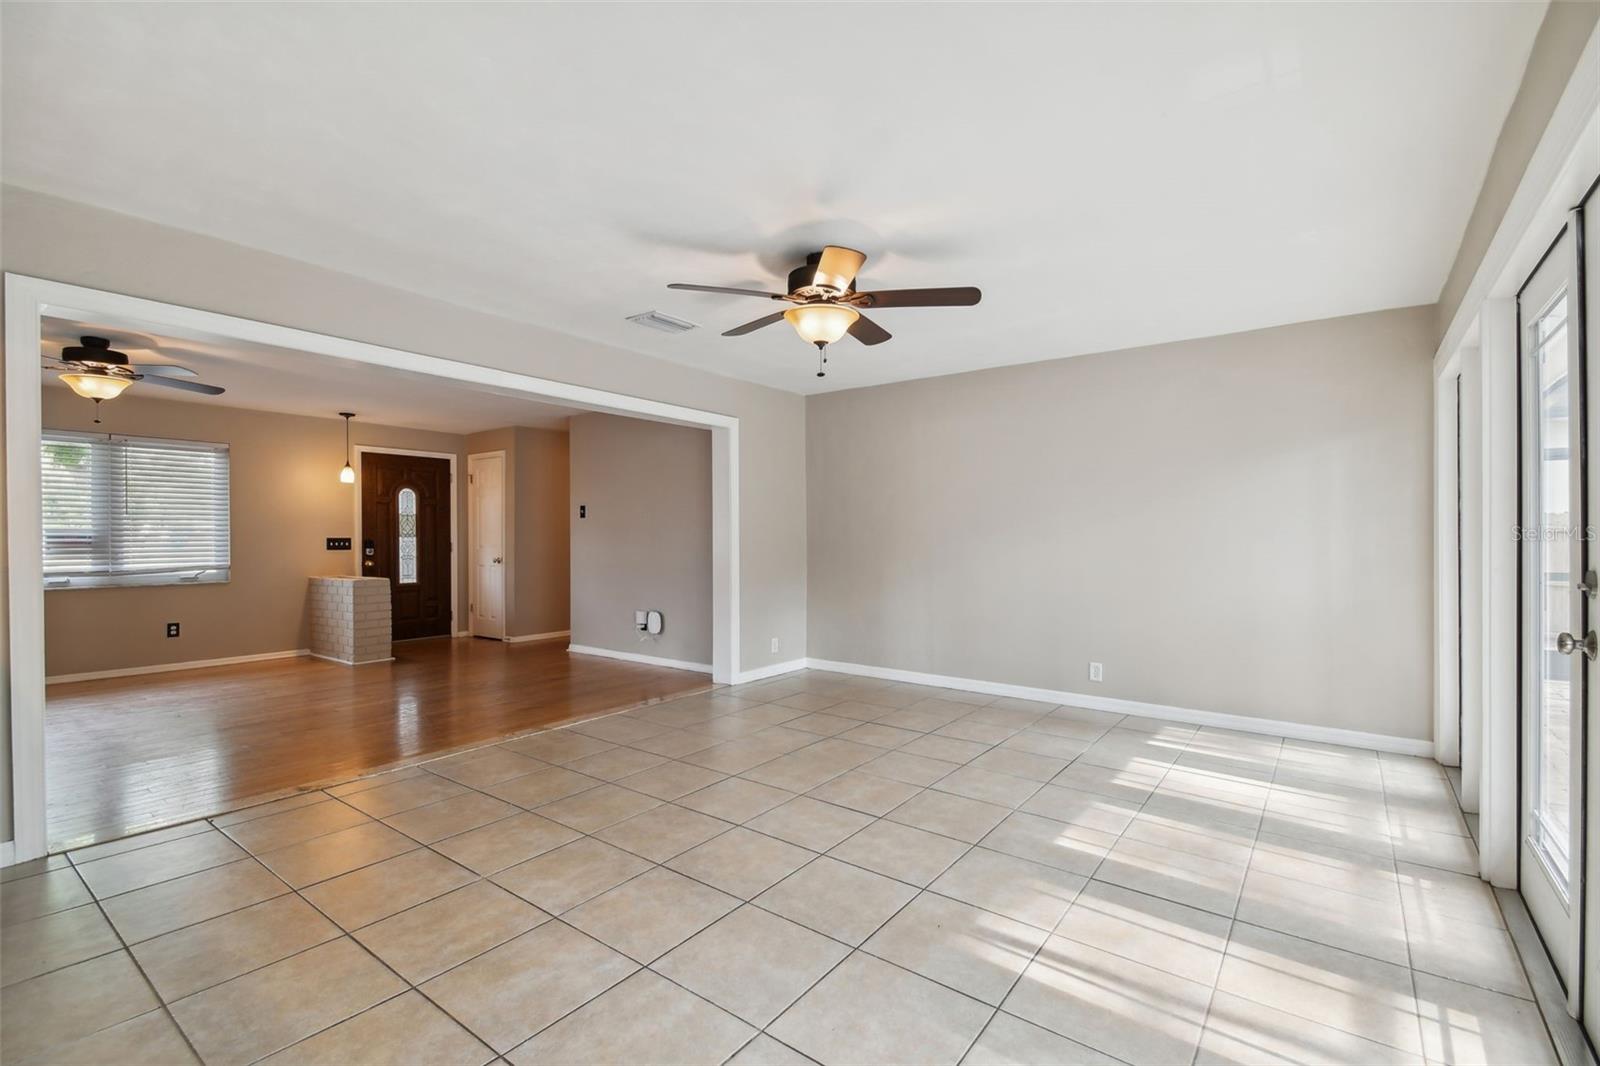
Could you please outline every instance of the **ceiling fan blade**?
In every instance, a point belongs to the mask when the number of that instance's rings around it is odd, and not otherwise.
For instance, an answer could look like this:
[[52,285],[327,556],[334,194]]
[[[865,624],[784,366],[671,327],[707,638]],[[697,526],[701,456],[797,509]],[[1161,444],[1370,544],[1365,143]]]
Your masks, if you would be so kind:
[[852,302],[858,306],[876,308],[954,306],[969,306],[979,304],[982,292],[976,287],[951,287],[916,289],[889,290],[861,293]]
[[777,312],[736,327],[724,332],[722,336],[741,336],[773,324],[784,319],[784,312]]
[[199,382],[164,376],[147,376],[140,374],[135,379],[149,384],[189,391],[205,395],[221,395],[226,391],[224,388]]
[[162,363],[158,364],[132,364],[127,368],[138,374],[146,376],[158,376],[182,378],[192,378],[196,376],[196,372],[187,367],[176,364]]
[[849,334],[866,346],[875,345],[891,339],[891,334],[873,321],[864,316],[859,316],[853,324],[848,329]]
[[684,283],[671,283],[666,286],[670,289],[740,295],[746,295],[774,299],[786,299],[785,295],[750,289],[731,287],[713,286]]
[[864,253],[848,248],[829,245],[822,250],[813,283],[819,287],[832,289],[841,293],[849,290],[866,258]]

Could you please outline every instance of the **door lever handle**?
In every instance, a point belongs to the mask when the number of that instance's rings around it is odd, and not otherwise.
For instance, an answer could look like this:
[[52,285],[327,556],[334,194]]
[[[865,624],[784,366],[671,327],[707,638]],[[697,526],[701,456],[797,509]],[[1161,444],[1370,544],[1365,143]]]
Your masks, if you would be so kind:
[[1592,661],[1600,656],[1600,639],[1592,629],[1580,640],[1569,633],[1565,632],[1558,635],[1556,643],[1557,650],[1561,653],[1570,655],[1580,647],[1587,658]]

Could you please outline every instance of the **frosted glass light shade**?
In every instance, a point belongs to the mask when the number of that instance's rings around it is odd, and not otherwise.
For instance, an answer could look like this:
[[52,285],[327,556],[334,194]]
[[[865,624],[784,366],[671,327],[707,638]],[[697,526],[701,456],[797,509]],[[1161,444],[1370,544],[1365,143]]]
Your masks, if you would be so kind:
[[109,374],[77,373],[63,373],[58,377],[80,397],[96,400],[112,399],[118,396],[133,382],[129,379]]
[[812,344],[831,344],[840,340],[860,316],[853,308],[835,304],[810,304],[795,307],[785,312],[784,317],[804,340]]

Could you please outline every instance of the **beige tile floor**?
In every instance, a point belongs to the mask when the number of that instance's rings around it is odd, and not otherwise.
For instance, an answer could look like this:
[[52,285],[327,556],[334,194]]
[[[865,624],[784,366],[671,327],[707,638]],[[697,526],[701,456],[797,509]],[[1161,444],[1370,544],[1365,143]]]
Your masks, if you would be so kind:
[[1451,1062],[1554,1063],[1554,1055],[1493,895],[1473,874],[1474,848],[1441,768],[1428,761],[987,696],[812,672],[665,702],[8,870],[0,890],[0,1052],[7,1063],[804,1063],[1010,1063]]

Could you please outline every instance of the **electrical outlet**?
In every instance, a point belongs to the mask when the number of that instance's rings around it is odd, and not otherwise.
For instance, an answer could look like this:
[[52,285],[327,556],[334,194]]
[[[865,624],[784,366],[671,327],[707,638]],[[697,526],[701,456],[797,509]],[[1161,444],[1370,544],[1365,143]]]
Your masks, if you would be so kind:
[[778,637],[772,637],[770,644],[770,651],[774,654],[778,653],[780,649],[780,642]]
[[165,628],[165,634],[167,638],[176,638],[180,636],[180,623],[176,622],[167,622]]
[[1103,682],[1103,664],[1098,662],[1089,662],[1089,680],[1092,682]]

